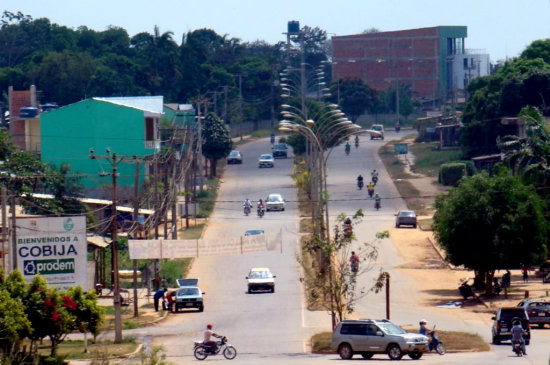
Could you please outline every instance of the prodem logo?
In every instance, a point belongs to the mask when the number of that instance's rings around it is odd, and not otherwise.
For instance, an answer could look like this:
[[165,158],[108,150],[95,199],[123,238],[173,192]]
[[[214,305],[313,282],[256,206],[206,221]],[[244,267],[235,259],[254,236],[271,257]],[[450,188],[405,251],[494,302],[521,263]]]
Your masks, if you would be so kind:
[[75,264],[73,258],[69,259],[63,259],[41,260],[25,260],[23,263],[23,269],[24,275],[38,275],[36,274],[46,275],[61,274],[74,273],[75,269]]

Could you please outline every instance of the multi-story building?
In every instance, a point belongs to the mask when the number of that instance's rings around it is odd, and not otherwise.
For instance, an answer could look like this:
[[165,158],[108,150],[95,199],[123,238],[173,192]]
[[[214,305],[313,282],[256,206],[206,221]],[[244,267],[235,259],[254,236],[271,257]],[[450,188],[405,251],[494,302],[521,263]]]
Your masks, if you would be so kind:
[[359,78],[373,88],[380,91],[396,87],[397,83],[401,85],[410,85],[413,95],[429,106],[452,100],[464,94],[465,87],[472,78],[489,74],[489,56],[485,54],[472,54],[465,49],[465,39],[467,35],[467,26],[438,26],[434,27],[406,30],[369,33],[332,37],[333,55],[333,78]]

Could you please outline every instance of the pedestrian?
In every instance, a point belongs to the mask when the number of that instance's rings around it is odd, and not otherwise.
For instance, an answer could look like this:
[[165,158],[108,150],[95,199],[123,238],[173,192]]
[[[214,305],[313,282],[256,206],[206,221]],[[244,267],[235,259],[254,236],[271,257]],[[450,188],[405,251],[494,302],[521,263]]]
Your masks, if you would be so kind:
[[164,298],[165,293],[167,290],[166,286],[165,288],[162,288],[156,291],[153,298],[154,300],[154,308],[157,313],[159,309],[159,301]]
[[531,269],[528,266],[524,265],[523,265],[521,269],[522,273],[523,282],[528,282],[529,280],[529,276],[528,271]]
[[506,289],[510,287],[511,279],[511,274],[509,270],[506,270],[506,272],[502,277],[502,282],[501,280],[502,286],[505,290]]

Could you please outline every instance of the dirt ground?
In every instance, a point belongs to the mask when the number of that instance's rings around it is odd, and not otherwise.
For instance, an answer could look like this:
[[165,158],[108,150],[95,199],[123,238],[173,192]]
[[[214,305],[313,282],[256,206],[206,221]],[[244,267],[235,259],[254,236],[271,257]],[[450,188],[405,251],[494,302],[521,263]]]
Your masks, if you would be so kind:
[[[458,288],[462,278],[473,278],[473,272],[460,268],[451,267],[443,260],[444,252],[438,249],[432,232],[420,229],[404,228],[394,229],[389,232],[393,242],[402,257],[407,260],[398,268],[408,275],[414,278],[421,294],[421,299],[424,305],[432,307],[451,301],[462,301]],[[502,293],[494,298],[483,298],[479,301],[468,299],[460,311],[467,317],[469,312],[474,316],[478,313],[486,313],[495,312],[497,308],[504,306],[514,306],[528,294],[530,298],[545,298],[550,299],[550,284],[543,284],[541,278],[536,276],[535,272],[531,270],[529,282],[523,282],[520,270],[511,270],[512,276],[511,288],[507,300]],[[431,178],[417,176],[410,180],[420,192],[427,204],[433,202],[435,195],[443,193],[445,189],[441,187]],[[499,279],[504,272],[502,271],[495,274]],[[418,217],[420,219],[429,217]]]

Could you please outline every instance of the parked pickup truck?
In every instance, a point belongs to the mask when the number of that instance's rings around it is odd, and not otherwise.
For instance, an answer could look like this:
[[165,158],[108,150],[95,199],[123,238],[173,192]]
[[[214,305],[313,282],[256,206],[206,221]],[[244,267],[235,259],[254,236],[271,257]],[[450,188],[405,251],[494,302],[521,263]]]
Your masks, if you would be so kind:
[[184,279],[176,279],[179,287],[176,293],[175,300],[175,311],[177,312],[181,309],[185,309],[196,308],[201,313],[204,309],[204,304],[203,295],[205,294],[198,286],[198,279],[192,278],[188,278]]

